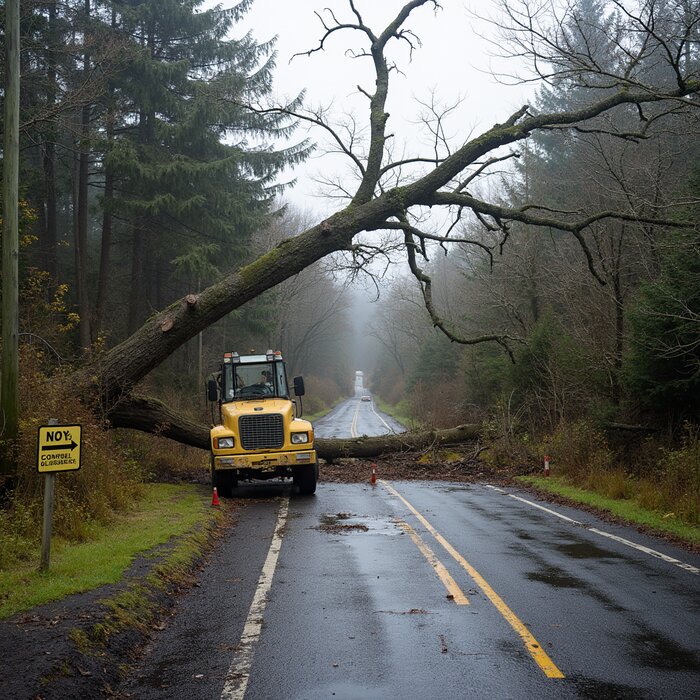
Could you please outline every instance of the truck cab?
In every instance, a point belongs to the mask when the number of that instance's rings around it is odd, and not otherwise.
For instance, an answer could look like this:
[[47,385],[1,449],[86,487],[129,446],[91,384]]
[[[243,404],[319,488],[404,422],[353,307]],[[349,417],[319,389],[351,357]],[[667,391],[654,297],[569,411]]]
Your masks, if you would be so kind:
[[[318,476],[318,465],[312,424],[297,415],[297,402],[290,397],[285,364],[280,351],[268,350],[266,354],[241,355],[236,352],[225,353],[220,371],[208,384],[208,399],[218,405],[219,423],[210,430],[212,484],[220,495],[229,497],[240,480],[265,479],[290,476],[302,495],[315,494]],[[300,398],[304,393],[303,377],[295,377],[293,381],[294,394]]]

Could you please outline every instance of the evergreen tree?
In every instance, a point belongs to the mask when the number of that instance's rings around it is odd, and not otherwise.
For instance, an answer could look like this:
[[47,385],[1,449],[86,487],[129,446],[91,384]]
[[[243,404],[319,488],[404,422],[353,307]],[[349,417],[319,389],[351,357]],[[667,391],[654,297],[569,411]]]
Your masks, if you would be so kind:
[[[625,365],[626,386],[632,398],[642,407],[644,412],[658,421],[668,421],[675,427],[683,420],[698,421],[700,417],[700,236],[696,230],[668,234],[662,249],[661,272],[657,280],[644,285],[630,314],[631,339]],[[696,175],[694,182],[695,198],[700,192],[700,176]],[[696,208],[689,215],[695,222],[700,213]]]
[[262,138],[288,133],[289,124],[279,117],[258,117],[240,107],[240,101],[255,101],[270,90],[274,57],[272,44],[259,44],[248,34],[237,40],[226,38],[252,2],[248,0],[226,11],[220,7],[198,13],[201,1],[159,0],[146,2],[118,3],[120,29],[139,46],[116,81],[123,103],[121,136],[114,142],[105,162],[115,173],[115,209],[132,227],[131,297],[129,307],[129,326],[131,330],[141,321],[148,307],[162,308],[176,293],[209,283],[211,279],[176,281],[172,276],[172,260],[200,248],[202,243],[213,244],[210,265],[226,270],[246,259],[251,235],[269,209],[272,198],[280,190],[271,183],[283,167],[304,157],[306,145],[276,151],[263,145]]

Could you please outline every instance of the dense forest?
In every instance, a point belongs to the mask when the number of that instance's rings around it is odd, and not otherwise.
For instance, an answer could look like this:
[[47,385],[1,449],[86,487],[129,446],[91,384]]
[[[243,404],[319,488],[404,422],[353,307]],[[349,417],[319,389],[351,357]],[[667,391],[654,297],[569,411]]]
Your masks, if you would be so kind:
[[[21,3],[21,26],[21,344],[42,352],[46,368],[84,360],[120,343],[152,314],[187,293],[198,293],[222,275],[304,228],[303,215],[279,205],[284,186],[276,182],[282,170],[306,157],[311,145],[302,140],[286,148],[274,148],[295,127],[289,118],[251,115],[236,103],[256,99],[270,90],[274,67],[273,44],[258,44],[241,23],[250,2],[204,11],[198,2],[93,2]],[[326,272],[317,266],[213,325],[183,347],[149,380],[175,393],[201,396],[204,377],[215,365],[224,349],[274,346],[288,349],[296,371],[343,381],[350,368],[338,365],[342,352],[328,353],[344,321],[340,291]],[[317,350],[321,338],[327,344],[323,353]]]
[[[365,133],[329,123],[323,113],[305,111],[304,94],[284,105],[270,106],[275,69],[275,42],[259,43],[245,24],[252,0],[208,8],[196,0],[81,0],[21,2],[20,185],[20,340],[25,428],[37,403],[26,394],[43,377],[66,377],[85,405],[86,385],[96,394],[91,413],[127,427],[132,388],[157,396],[193,420],[206,421],[202,384],[224,350],[279,347],[309,385],[309,409],[320,410],[349,392],[354,369],[367,369],[376,393],[405,416],[434,427],[483,422],[486,432],[541,436],[584,422],[594,430],[620,424],[639,437],[655,433],[676,444],[691,432],[700,408],[700,239],[695,225],[700,207],[700,11],[691,0],[634,3],[576,0],[544,17],[527,3],[502,4],[502,50],[533,59],[537,91],[531,103],[478,137],[465,136],[436,110],[421,119],[431,140],[430,155],[393,153],[384,106],[395,64],[384,54],[392,39],[419,51],[420,26],[404,29],[413,11],[437,2],[407,2],[381,34],[373,34],[352,2],[347,23],[329,13],[321,24],[319,52],[332,34],[349,28],[367,40],[375,77]],[[283,204],[289,169],[305,160],[316,146],[297,129],[301,121],[317,126],[356,169],[336,214],[317,225],[314,216]],[[359,273],[381,278],[384,263],[398,272],[380,282],[381,293],[362,333],[372,338],[374,350],[356,357],[358,325],[347,287]],[[187,295],[202,313],[186,324],[172,309]],[[443,206],[448,222],[437,224],[432,211]],[[150,346],[175,324],[164,345]],[[163,425],[154,408],[154,419],[138,427]]]
[[[437,314],[415,311],[423,306],[421,288],[409,274],[394,284],[371,326],[381,350],[373,381],[387,402],[406,401],[403,411],[441,425],[483,420],[498,412],[534,433],[554,430],[561,422],[587,418],[600,425],[616,422],[659,428],[678,435],[685,421],[697,422],[700,409],[700,241],[696,225],[700,211],[700,121],[698,111],[664,105],[641,113],[634,107],[619,108],[578,130],[551,129],[528,139],[510,165],[479,185],[495,193],[505,207],[524,207],[546,200],[548,213],[574,212],[593,217],[602,210],[628,213],[626,220],[596,219],[585,233],[585,245],[560,230],[513,223],[508,227],[485,227],[477,220],[458,222],[454,236],[471,242],[435,245],[425,272],[431,277]],[[620,57],[615,45],[624,29],[624,15],[600,1],[579,1],[561,28],[569,54],[587,57],[600,72],[582,84],[579,75],[562,74],[539,87],[533,105],[537,111],[572,110],[616,88],[612,76]],[[506,340],[512,356],[493,343],[461,347],[436,329],[436,315],[458,336],[477,336],[498,331]],[[653,54],[640,70],[660,85],[667,79]],[[684,57],[698,74],[698,25],[694,25],[695,39]],[[687,227],[671,227],[649,221],[660,209]]]

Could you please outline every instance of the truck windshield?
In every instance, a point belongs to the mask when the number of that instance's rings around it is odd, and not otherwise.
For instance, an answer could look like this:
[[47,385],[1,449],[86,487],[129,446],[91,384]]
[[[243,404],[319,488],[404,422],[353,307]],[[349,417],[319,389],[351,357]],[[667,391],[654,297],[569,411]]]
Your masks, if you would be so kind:
[[284,366],[283,362],[267,362],[269,363],[239,364],[224,364],[223,381],[223,402],[238,400],[269,398],[289,398]]

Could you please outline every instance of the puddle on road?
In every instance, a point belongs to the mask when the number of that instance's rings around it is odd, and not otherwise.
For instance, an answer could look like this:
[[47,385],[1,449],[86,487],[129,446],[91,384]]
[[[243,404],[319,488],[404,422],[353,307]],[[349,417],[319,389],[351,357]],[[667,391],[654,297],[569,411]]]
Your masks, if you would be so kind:
[[545,583],[557,588],[584,588],[585,585],[583,581],[567,574],[561,570],[554,567],[550,567],[536,572],[530,572],[525,575],[527,579],[533,581],[537,581]]
[[333,514],[323,514],[320,518],[320,523],[315,529],[323,532],[341,534],[363,533],[374,534],[399,534],[402,532],[398,529],[395,521],[386,517],[376,516],[359,516],[349,513],[341,512]]
[[556,545],[557,550],[574,558],[581,559],[593,559],[616,558],[622,558],[621,555],[586,542],[576,542]]
[[472,485],[463,484],[465,485],[452,486],[448,486],[436,489],[439,491],[444,493],[463,492],[472,491]]
[[632,656],[645,667],[651,666],[658,669],[678,671],[700,671],[700,654],[688,650],[673,640],[648,629],[641,634],[633,635],[630,639],[632,646]]
[[579,695],[579,697],[592,700],[598,700],[601,698],[613,698],[621,700],[643,700],[651,697],[647,692],[641,689],[619,684],[602,681],[586,677],[575,677],[571,678]]

